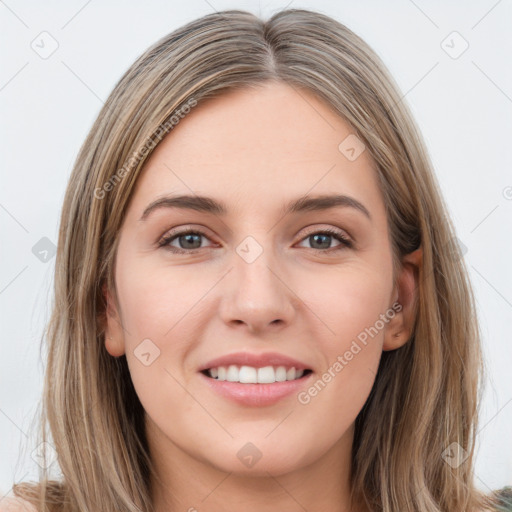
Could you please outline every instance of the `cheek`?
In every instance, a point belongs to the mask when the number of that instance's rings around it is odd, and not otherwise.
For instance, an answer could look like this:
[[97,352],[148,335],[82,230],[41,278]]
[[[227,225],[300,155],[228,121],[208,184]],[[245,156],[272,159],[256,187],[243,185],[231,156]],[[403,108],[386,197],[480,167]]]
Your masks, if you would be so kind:
[[195,348],[204,320],[201,300],[214,283],[214,277],[185,271],[181,268],[165,268],[152,262],[149,257],[145,262],[142,258],[131,258],[125,254],[116,267],[116,281],[125,332],[125,351],[133,383],[141,401],[147,411],[154,411],[162,403],[171,404],[183,408],[190,398],[185,392],[179,383],[185,384],[187,355]]
[[392,287],[390,275],[391,266],[386,273],[383,268],[364,266],[359,262],[354,262],[330,276],[322,287],[323,280],[317,277],[314,281],[316,285],[308,295],[308,307],[317,314],[321,326],[314,337],[315,350],[322,354],[323,367],[312,384],[298,401],[308,409],[316,411],[312,418],[316,417],[320,421],[333,421],[340,418],[339,411],[343,411],[342,417],[353,421],[364,404],[374,382],[381,356],[384,333],[389,320],[394,316],[394,311],[388,310]]
[[193,400],[185,389],[187,385],[184,372],[183,363],[194,344],[189,341],[195,338],[193,331],[199,327],[196,322],[197,312],[194,306],[204,293],[188,279],[184,279],[183,274],[177,270],[165,272],[135,260],[122,262],[116,275],[125,332],[125,351],[133,385],[145,411],[158,425],[165,425],[169,420],[169,411],[179,411],[184,413],[193,407]]
[[[326,353],[330,355],[344,349],[348,349],[351,341],[376,324],[380,317],[389,308],[392,289],[391,268],[391,261],[379,267],[369,265],[362,261],[354,260],[331,272],[319,273],[308,278],[309,284],[305,282],[302,295],[307,300],[307,304],[326,328],[325,332],[331,334],[320,337],[326,344],[324,348]],[[378,322],[379,333],[373,337],[381,341],[383,332],[381,322]]]
[[144,338],[153,338],[160,341],[173,336],[174,332],[182,328],[190,316],[194,316],[194,307],[201,299],[204,294],[208,280],[177,268],[164,269],[144,259],[134,259],[120,262],[116,276],[124,322],[131,343]]

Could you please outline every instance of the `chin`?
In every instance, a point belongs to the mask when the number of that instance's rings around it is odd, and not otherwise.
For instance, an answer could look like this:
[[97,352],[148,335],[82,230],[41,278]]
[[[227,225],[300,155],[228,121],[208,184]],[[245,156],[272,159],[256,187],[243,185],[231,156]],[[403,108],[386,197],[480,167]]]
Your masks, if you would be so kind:
[[306,466],[315,460],[315,454],[311,452],[305,452],[303,445],[298,451],[295,443],[287,445],[262,440],[261,442],[239,441],[233,442],[234,447],[225,448],[224,452],[219,452],[212,458],[208,458],[208,462],[221,471],[236,474],[242,476],[268,477],[269,475],[276,476],[289,473]]

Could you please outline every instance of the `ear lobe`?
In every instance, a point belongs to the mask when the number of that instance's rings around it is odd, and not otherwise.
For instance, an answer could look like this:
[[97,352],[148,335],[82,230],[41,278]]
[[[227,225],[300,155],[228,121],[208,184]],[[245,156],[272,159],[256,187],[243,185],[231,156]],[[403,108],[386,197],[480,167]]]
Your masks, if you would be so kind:
[[125,353],[124,340],[124,333],[122,327],[121,320],[117,310],[115,300],[111,292],[108,288],[105,282],[102,287],[102,292],[105,299],[106,309],[104,316],[105,318],[105,346],[110,355],[114,357],[119,357]]
[[406,255],[402,259],[402,267],[398,276],[395,288],[396,292],[396,301],[402,306],[388,324],[384,334],[383,350],[394,350],[401,347],[409,340],[412,335],[416,316],[416,305],[418,298],[418,283],[419,269],[422,264],[422,247]]

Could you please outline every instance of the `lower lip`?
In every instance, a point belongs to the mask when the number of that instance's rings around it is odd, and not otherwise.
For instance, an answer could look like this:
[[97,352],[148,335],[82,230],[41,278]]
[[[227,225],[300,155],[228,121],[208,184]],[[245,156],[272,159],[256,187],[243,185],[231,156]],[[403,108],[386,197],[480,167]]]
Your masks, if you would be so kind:
[[236,382],[222,381],[208,377],[200,372],[199,374],[214,391],[227,398],[239,404],[253,406],[266,406],[274,404],[280,400],[292,394],[297,393],[303,388],[314,373],[310,373],[296,380],[271,383],[267,384],[247,384]]

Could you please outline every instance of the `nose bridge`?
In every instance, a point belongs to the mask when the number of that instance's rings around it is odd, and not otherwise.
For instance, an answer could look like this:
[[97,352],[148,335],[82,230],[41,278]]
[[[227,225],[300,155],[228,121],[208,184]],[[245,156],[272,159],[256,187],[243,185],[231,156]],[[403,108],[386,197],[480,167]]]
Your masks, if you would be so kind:
[[232,269],[227,278],[227,286],[223,294],[220,312],[225,323],[245,323],[250,330],[254,331],[277,325],[283,325],[291,321],[294,309],[292,293],[286,285],[280,270],[281,266],[277,260],[276,254],[271,245],[272,236],[260,235],[258,240],[252,236],[248,236],[234,248],[231,265]]

